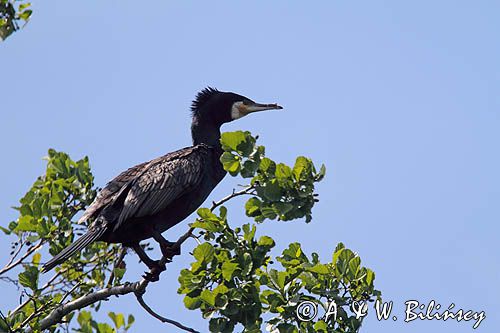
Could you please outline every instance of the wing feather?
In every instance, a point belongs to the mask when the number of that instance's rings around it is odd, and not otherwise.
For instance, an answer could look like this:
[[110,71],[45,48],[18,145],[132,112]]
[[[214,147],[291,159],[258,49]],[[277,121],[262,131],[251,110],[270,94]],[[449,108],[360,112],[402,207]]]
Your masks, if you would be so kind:
[[197,153],[193,153],[197,146],[174,158],[154,160],[144,171],[141,175],[134,179],[130,186],[128,193],[125,199],[117,222],[115,226],[115,231],[125,221],[131,218],[153,215],[164,209],[177,198],[195,188],[200,182],[203,176],[208,155],[208,150],[205,146],[204,149],[196,149]]

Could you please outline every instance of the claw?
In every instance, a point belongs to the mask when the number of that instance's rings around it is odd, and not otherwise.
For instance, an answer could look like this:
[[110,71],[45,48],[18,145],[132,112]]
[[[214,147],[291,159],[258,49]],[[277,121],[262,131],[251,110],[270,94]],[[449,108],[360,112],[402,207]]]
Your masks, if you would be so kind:
[[154,282],[159,280],[160,273],[166,270],[166,268],[165,264],[161,265],[160,265],[159,261],[154,261],[155,264],[151,267],[149,272],[145,272],[143,276],[142,277],[148,281],[150,282]]

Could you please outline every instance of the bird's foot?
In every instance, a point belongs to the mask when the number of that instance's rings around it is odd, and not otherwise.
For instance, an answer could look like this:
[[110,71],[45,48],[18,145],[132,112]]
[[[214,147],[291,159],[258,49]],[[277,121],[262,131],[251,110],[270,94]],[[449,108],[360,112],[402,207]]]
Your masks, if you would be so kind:
[[160,247],[161,251],[164,257],[171,259],[176,255],[180,255],[181,253],[181,249],[179,245],[178,246],[176,242],[171,242],[168,241],[160,243]]
[[159,261],[154,261],[154,265],[149,266],[150,270],[149,272],[145,272],[143,276],[142,277],[146,280],[150,282],[155,282],[159,280],[160,273],[166,270],[166,268],[165,264],[161,265],[160,265]]

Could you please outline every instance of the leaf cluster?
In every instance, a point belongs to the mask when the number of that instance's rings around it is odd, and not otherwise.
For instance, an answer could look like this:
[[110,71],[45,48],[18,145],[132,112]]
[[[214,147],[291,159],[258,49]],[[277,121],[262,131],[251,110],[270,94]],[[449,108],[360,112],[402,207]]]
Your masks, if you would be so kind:
[[[99,242],[91,245],[55,269],[55,274],[47,281],[39,274],[42,261],[42,248],[49,251],[48,259],[72,243],[75,238],[85,232],[88,221],[81,224],[74,219],[95,199],[96,189],[92,186],[94,181],[87,156],[75,162],[67,154],[50,149],[46,158],[47,164],[45,174],[37,179],[28,191],[20,200],[20,206],[14,207],[19,213],[18,218],[0,229],[7,235],[15,237],[12,247],[10,263],[0,271],[0,276],[23,288],[21,304],[17,309],[8,313],[0,322],[0,329],[20,330],[28,326],[36,332],[39,328],[39,320],[43,318],[68,297],[78,297],[105,286],[110,282],[118,284],[125,271],[123,267],[113,269],[113,262],[119,248],[117,245],[110,246]],[[98,332],[107,332],[103,323],[88,326]],[[17,278],[7,278],[6,274],[10,271],[18,271]],[[64,319],[67,323],[71,322],[74,314],[70,314]],[[57,331],[61,329],[53,327],[50,331]],[[93,309],[99,310],[99,303]],[[109,281],[110,276],[114,276],[113,281]],[[86,332],[91,332],[87,329],[80,328]],[[117,314],[118,318],[123,315]]]
[[23,22],[26,24],[29,20],[32,14],[31,3],[24,0],[0,0],[0,40],[4,40],[8,37],[15,31],[19,29],[19,23]]
[[221,141],[224,152],[221,158],[224,169],[234,176],[240,174],[245,178],[251,178],[250,186],[254,188],[257,195],[249,199],[246,203],[245,208],[247,216],[252,217],[257,222],[261,222],[266,219],[288,221],[305,217],[306,222],[310,222],[312,218],[311,210],[318,199],[314,193],[315,183],[321,181],[325,175],[326,169],[324,165],[317,171],[311,159],[301,156],[297,158],[293,168],[283,163],[277,163],[269,158],[265,157],[265,147],[256,144],[256,139],[248,132],[237,131],[223,133]]
[[[380,292],[374,289],[375,273],[362,265],[359,256],[339,243],[334,251],[331,262],[321,263],[318,255],[313,253],[311,259],[304,253],[299,243],[292,243],[276,259],[281,265],[281,269],[274,268],[270,252],[276,242],[269,236],[256,237],[257,226],[253,224],[245,224],[240,228],[233,229],[228,225],[226,208],[222,205],[218,215],[205,208],[198,210],[199,219],[191,226],[202,229],[205,241],[194,249],[193,255],[195,260],[189,269],[183,269],[179,277],[180,286],[178,292],[185,295],[184,300],[185,307],[192,310],[199,309],[204,318],[210,318],[210,332],[233,332],[238,324],[242,325],[245,332],[261,332],[261,327],[264,322],[275,332],[358,332],[363,318],[357,319],[350,309],[353,302],[368,301],[380,296]],[[303,301],[312,301],[320,307],[326,310],[331,302],[338,304],[338,316],[328,321],[320,318],[309,321],[300,321],[296,313],[298,304]],[[266,314],[271,314],[272,318],[264,319]]]
[[[210,332],[233,332],[238,325],[242,326],[244,332],[260,332],[264,323],[274,332],[357,332],[362,322],[362,318],[357,319],[349,309],[354,301],[366,301],[381,295],[373,286],[375,276],[372,270],[362,266],[359,256],[339,243],[332,256],[332,262],[322,263],[314,252],[310,258],[304,253],[299,243],[292,243],[276,259],[281,265],[280,269],[274,267],[271,252],[276,242],[269,236],[256,237],[257,223],[248,223],[234,229],[229,226],[227,219],[227,209],[221,205],[218,215],[206,207],[198,210],[198,219],[190,226],[200,229],[205,242],[196,247],[193,254],[195,260],[189,269],[182,270],[179,279],[180,286],[178,292],[185,295],[184,302],[188,309],[199,309],[204,318],[210,318]],[[297,158],[293,168],[265,157],[265,148],[256,144],[256,139],[248,132],[238,132],[223,133],[221,141],[224,152],[221,158],[224,168],[233,176],[240,175],[244,178],[252,178],[243,193],[251,196],[245,204],[246,214],[260,224],[264,219],[289,221],[305,217],[306,223],[311,220],[311,210],[318,199],[314,192],[316,183],[325,177],[324,165],[318,173],[311,160],[304,157]],[[297,305],[302,301],[311,301],[326,310],[331,302],[338,304],[338,316],[331,320],[318,319],[309,321],[300,321],[297,315]]]

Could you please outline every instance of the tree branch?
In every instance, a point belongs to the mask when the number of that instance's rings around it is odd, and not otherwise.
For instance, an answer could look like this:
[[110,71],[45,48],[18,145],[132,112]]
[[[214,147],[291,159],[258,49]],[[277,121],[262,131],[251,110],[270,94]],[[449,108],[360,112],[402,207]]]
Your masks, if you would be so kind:
[[[144,301],[143,296],[150,282],[145,279],[132,283],[126,283],[120,286],[108,287],[80,297],[64,304],[61,304],[51,311],[49,315],[40,321],[40,328],[42,331],[56,324],[61,322],[63,317],[74,311],[82,309],[92,304],[106,300],[111,296],[119,296],[134,293],[140,305],[151,315],[162,322],[171,324],[188,332],[199,333],[198,331],[183,325],[176,321],[163,317],[152,310]],[[233,189],[233,193],[217,202],[213,202],[211,209],[212,211],[216,208],[235,197],[252,193],[256,189],[251,186],[237,192]],[[188,238],[193,237],[194,228],[190,228],[185,234],[181,235],[174,245],[180,247]],[[159,261],[159,265],[165,265],[170,262],[175,255],[163,256]],[[124,250],[119,257],[125,256]]]
[[0,275],[1,275],[18,265],[31,254],[43,246],[43,240],[40,240],[37,244],[30,247],[28,249],[24,255],[14,262],[12,262],[0,270]]
[[254,186],[250,186],[236,192],[234,188],[232,194],[225,197],[219,201],[217,202],[214,201],[210,210],[212,211],[216,208],[222,205],[226,202],[234,198],[235,197],[243,195],[251,195],[255,189],[255,187]]
[[200,332],[186,326],[185,326],[178,322],[164,317],[158,314],[151,309],[145,302],[143,298],[143,294],[137,293],[136,292],[136,297],[139,303],[150,315],[164,323],[168,323],[174,325],[179,328],[185,331],[195,333],[200,333]]
[[15,251],[11,257],[9,261],[6,265],[7,266],[9,266],[15,259],[22,249],[25,244],[26,241],[20,235],[19,239],[19,243]]
[[[118,296],[133,293],[136,295],[143,295],[149,283],[145,278],[143,280],[118,286],[106,288],[100,290],[80,297],[67,303],[58,306],[45,318],[40,321],[40,329],[44,330],[56,324],[61,322],[63,317],[76,310],[79,310],[95,303],[106,300],[111,296]],[[181,236],[175,244],[177,246],[181,246],[184,241],[191,236],[190,230],[188,232]],[[158,263],[161,265],[171,262],[174,255],[170,256],[163,256]],[[155,317],[159,319],[158,316],[167,320],[163,322],[174,324],[179,327],[178,325],[184,326],[172,320],[156,315]],[[153,312],[148,306],[144,307],[145,304],[143,300],[138,302],[149,312]],[[191,329],[189,332],[197,332]]]
[[45,318],[40,321],[40,329],[43,330],[47,329],[55,324],[61,322],[62,318],[73,311],[81,309],[97,302],[105,300],[114,295],[115,296],[123,295],[136,292],[139,290],[144,290],[148,283],[145,279],[141,281],[133,283],[127,283],[123,285],[104,289],[85,295],[57,307]]
[[107,287],[108,287],[112,286],[115,275],[115,268],[119,267],[123,261],[125,256],[127,253],[127,248],[123,247],[122,247],[118,258],[115,262],[113,266],[113,268],[111,272],[108,280]]

